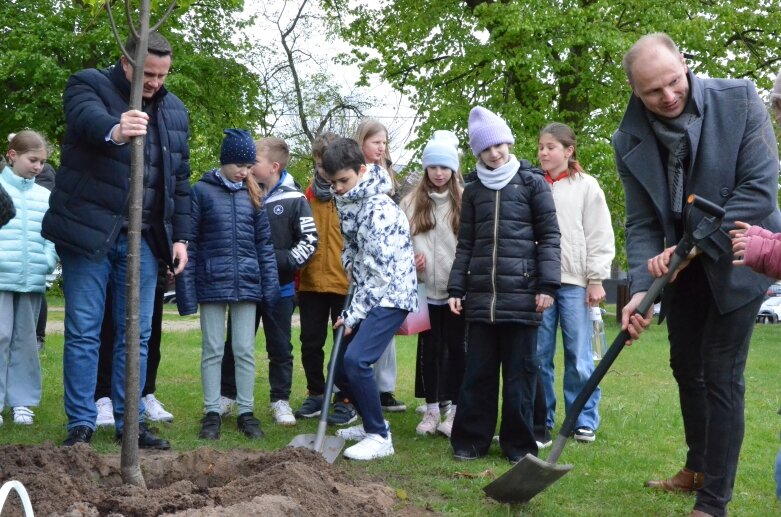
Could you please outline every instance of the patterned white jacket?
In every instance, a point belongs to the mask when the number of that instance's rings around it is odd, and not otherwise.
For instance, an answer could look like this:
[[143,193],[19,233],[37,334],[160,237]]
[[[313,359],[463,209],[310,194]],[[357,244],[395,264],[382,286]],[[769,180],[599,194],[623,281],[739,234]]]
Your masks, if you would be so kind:
[[382,168],[373,164],[354,187],[341,196],[334,196],[339,214],[344,241],[342,260],[346,271],[352,270],[352,277],[355,284],[355,293],[349,308],[343,315],[346,327],[355,327],[375,307],[397,308],[417,312],[417,282],[413,250],[407,217],[387,194],[391,184],[390,175]]

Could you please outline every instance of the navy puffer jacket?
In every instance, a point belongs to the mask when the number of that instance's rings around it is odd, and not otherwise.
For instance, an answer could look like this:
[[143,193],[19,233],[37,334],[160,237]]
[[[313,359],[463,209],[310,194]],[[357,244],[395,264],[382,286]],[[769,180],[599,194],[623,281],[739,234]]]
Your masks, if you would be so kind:
[[560,235],[553,197],[541,171],[530,167],[529,162],[523,160],[516,175],[505,187],[498,191],[487,188],[478,180],[467,184],[463,193],[461,219],[456,254],[448,284],[450,297],[465,298],[463,304],[467,321],[539,325],[542,314],[536,312],[536,293],[554,295],[560,284]]
[[[42,235],[57,245],[93,259],[102,258],[113,244],[127,214],[129,194],[130,145],[118,145],[106,140],[106,136],[128,108],[130,85],[119,62],[114,67],[103,70],[91,69],[82,70],[69,78],[63,98],[67,126],[62,149],[61,165],[55,178],[55,187],[50,198],[50,209],[43,221]],[[190,207],[189,164],[189,115],[183,103],[162,87],[155,95],[153,116],[157,124],[163,175],[163,220],[158,222],[155,235],[162,233],[161,242],[152,242],[157,257],[171,265],[171,242],[175,240],[191,240],[189,211]]]
[[177,278],[177,304],[181,315],[194,314],[199,303],[226,303],[242,301],[264,302],[270,305],[275,304],[279,297],[279,287],[276,261],[271,233],[266,211],[263,206],[256,210],[252,205],[246,186],[237,191],[229,189],[217,175],[215,169],[204,175],[192,189],[192,203],[191,214],[194,236],[188,249],[189,260],[184,272]]

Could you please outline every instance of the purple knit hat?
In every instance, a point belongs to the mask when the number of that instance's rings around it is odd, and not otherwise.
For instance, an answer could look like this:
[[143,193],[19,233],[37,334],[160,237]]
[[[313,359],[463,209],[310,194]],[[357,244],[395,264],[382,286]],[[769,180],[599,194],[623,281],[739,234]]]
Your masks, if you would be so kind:
[[481,152],[495,145],[506,143],[512,145],[515,141],[508,124],[500,117],[492,112],[478,105],[470,111],[468,124],[469,142],[472,151],[475,156],[479,156]]

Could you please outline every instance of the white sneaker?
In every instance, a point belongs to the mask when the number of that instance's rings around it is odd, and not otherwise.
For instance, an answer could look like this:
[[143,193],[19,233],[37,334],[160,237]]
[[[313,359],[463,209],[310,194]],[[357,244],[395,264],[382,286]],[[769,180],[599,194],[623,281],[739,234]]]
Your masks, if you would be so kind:
[[164,409],[164,405],[156,398],[154,394],[149,394],[144,397],[145,405],[145,414],[147,420],[157,422],[172,422],[174,418],[172,414]]
[[422,415],[426,413],[427,407],[427,405],[424,401],[424,403],[418,406],[415,411],[418,414]]
[[97,411],[96,425],[99,427],[114,427],[115,423],[113,412],[113,405],[111,399],[108,397],[102,397],[95,402]]
[[277,424],[284,426],[291,426],[296,425],[296,420],[288,400],[279,400],[270,404],[270,405],[273,416]]
[[1,414],[0,416],[0,426],[4,425],[3,424],[3,418]]
[[346,428],[336,430],[336,436],[340,437],[347,441],[359,441],[364,439],[367,435],[362,424],[357,425]]
[[421,422],[417,425],[416,430],[417,435],[431,435],[435,434],[440,423],[440,413],[437,411],[427,411],[424,416]]
[[537,445],[539,450],[545,449],[551,446],[553,442],[552,440],[549,440],[545,442],[537,441],[536,442]]
[[230,416],[233,412],[236,406],[236,400],[224,396],[220,396],[219,407],[219,412],[221,417]]
[[441,422],[437,427],[437,431],[449,438],[451,437],[452,429],[453,424],[456,413],[455,409],[448,412],[444,421]]
[[20,425],[33,425],[34,414],[28,407],[13,407],[13,420],[15,424]]
[[[446,400],[444,401],[440,401],[439,405],[440,409],[440,415],[445,416],[450,412],[452,404],[450,400]],[[416,413],[422,415],[426,414],[427,408],[427,403],[423,403],[416,408]]]
[[394,454],[394,449],[390,432],[387,438],[383,438],[380,434],[368,433],[365,438],[358,443],[348,448],[344,452],[344,457],[355,460],[370,460],[390,456]]

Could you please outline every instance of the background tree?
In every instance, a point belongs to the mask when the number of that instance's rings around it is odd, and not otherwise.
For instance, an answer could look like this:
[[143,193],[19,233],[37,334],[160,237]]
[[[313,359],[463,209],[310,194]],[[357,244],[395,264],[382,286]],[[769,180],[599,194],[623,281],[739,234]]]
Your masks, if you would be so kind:
[[[344,38],[356,48],[345,60],[361,65],[364,76],[381,74],[397,89],[408,94],[422,121],[417,128],[419,149],[434,129],[453,129],[458,134],[468,157],[466,124],[470,107],[480,104],[506,116],[516,138],[515,154],[536,161],[536,135],[546,122],[554,120],[570,123],[579,135],[579,157],[589,172],[597,177],[606,192],[616,229],[622,229],[624,215],[623,194],[614,168],[610,137],[619,124],[630,92],[620,65],[623,54],[643,33],[666,31],[692,58],[688,61],[693,72],[713,77],[748,77],[765,89],[781,61],[781,19],[777,0],[736,0],[727,1],[675,0],[463,0],[390,0],[377,7],[357,5],[346,0],[322,0]],[[618,231],[619,249],[623,250],[623,233]]]
[[[107,15],[82,8],[83,1],[47,0],[3,0],[0,7],[0,136],[27,127],[39,130],[55,143],[61,143],[64,133],[62,95],[68,76],[86,67],[103,68],[116,63],[120,54],[111,34]],[[177,9],[162,31],[174,48],[174,65],[166,85],[182,99],[191,113],[191,167],[194,179],[215,165],[224,127],[255,127],[264,116],[262,83],[242,59],[250,53],[251,40],[241,34],[248,21],[240,21],[244,0],[199,0],[185,9]],[[168,5],[164,2],[152,8],[152,17],[160,16]],[[116,15],[124,17],[122,2],[115,2]]]

